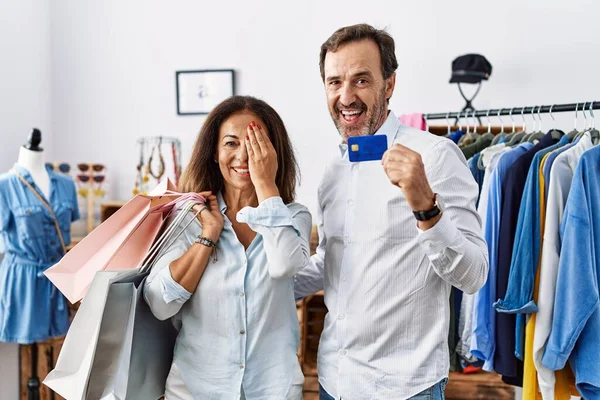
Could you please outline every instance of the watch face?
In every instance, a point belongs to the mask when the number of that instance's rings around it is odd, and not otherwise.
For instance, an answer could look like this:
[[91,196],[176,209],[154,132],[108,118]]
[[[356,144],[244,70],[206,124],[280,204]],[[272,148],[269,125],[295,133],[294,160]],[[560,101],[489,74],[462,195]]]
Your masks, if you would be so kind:
[[436,204],[440,210],[441,211],[443,212],[445,209],[445,204],[443,199],[441,195],[437,194],[436,195],[435,200]]

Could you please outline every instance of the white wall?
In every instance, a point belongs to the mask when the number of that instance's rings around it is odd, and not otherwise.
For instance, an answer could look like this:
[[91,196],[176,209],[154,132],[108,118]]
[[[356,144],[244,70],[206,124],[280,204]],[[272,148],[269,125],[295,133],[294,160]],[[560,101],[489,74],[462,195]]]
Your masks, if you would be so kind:
[[[38,127],[42,132],[42,145],[46,156],[51,157],[52,152],[51,107],[50,101],[51,83],[50,56],[51,52],[50,41],[50,17],[48,0],[0,0],[0,173],[7,171],[16,162],[20,145],[24,144],[32,127]],[[4,399],[17,399],[19,395],[18,344],[0,343],[0,397]]]
[[[338,137],[328,113],[318,69],[319,46],[337,27],[365,21],[379,27],[387,27],[396,40],[400,65],[395,93],[390,105],[395,112],[442,112],[461,109],[463,102],[456,87],[448,83],[452,59],[465,52],[481,52],[494,66],[491,80],[486,82],[475,104],[479,108],[572,102],[598,99],[600,57],[597,50],[596,16],[600,11],[600,2],[577,0],[569,2],[536,0],[483,2],[479,0],[443,1],[372,1],[368,7],[363,0],[282,2],[273,0],[204,2],[185,0],[176,2],[107,0],[102,2],[55,2],[52,9],[53,43],[53,126],[57,158],[71,161],[92,160],[106,163],[111,167],[111,197],[127,197],[131,193],[138,155],[135,150],[135,138],[144,135],[172,135],[182,139],[185,158],[204,118],[176,116],[174,72],[183,69],[232,68],[237,72],[237,93],[261,96],[279,111],[288,126],[299,156],[303,178],[298,198],[314,212],[316,208],[316,188],[326,160],[336,149]],[[561,118],[565,130],[572,127],[572,116]]]
[[10,169],[17,159],[19,147],[25,143],[32,127],[38,127],[42,132],[42,145],[49,157],[52,152],[51,109],[50,100],[51,82],[50,59],[50,31],[49,2],[45,0],[0,0],[0,147],[0,173]]

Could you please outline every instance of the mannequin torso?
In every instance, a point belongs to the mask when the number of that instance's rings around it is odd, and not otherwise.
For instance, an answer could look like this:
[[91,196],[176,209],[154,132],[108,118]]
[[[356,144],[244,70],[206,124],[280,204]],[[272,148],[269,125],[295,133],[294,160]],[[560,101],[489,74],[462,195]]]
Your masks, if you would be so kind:
[[20,148],[17,164],[25,169],[30,173],[32,178],[37,186],[45,197],[48,202],[50,198],[50,178],[46,169],[43,157],[43,151],[35,151],[29,150],[22,146]]

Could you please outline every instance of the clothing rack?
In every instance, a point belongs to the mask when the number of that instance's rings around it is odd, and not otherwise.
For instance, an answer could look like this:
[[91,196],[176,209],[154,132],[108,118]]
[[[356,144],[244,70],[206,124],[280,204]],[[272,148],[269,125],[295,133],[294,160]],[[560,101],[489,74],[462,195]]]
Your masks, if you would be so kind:
[[593,101],[591,102],[587,102],[564,104],[558,104],[547,106],[538,106],[518,107],[482,110],[472,112],[466,111],[442,113],[436,113],[424,114],[424,120],[434,120],[467,117],[492,117],[505,116],[534,114],[561,112],[574,112],[594,110],[600,110],[600,101]]

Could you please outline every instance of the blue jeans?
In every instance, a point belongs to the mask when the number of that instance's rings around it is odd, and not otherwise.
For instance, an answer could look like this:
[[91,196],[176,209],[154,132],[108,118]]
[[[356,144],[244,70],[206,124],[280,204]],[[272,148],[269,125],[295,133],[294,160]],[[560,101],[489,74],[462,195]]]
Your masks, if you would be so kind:
[[[444,400],[445,398],[444,394],[447,383],[447,378],[445,378],[429,388],[414,396],[409,399],[411,400]],[[319,400],[336,400],[332,396],[327,393],[321,385],[319,385]]]

